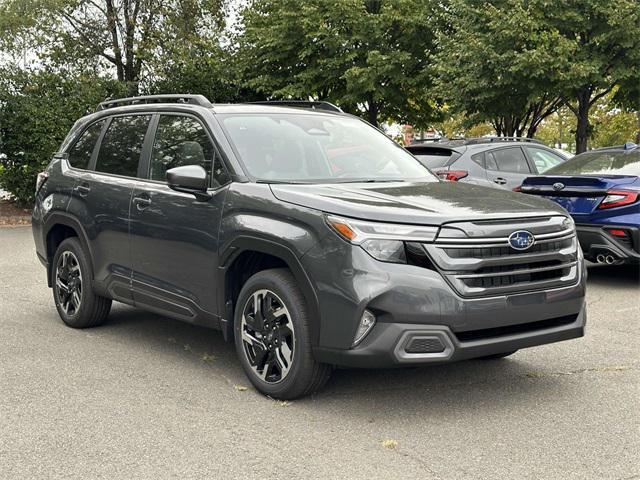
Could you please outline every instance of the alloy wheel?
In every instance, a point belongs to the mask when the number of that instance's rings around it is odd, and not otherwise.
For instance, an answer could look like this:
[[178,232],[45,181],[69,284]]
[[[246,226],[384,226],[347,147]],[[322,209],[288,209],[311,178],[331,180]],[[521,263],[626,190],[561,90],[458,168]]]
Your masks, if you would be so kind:
[[56,294],[61,308],[67,316],[72,316],[78,312],[81,304],[82,294],[82,279],[79,261],[73,252],[66,250],[60,256],[56,265],[55,284]]
[[254,292],[245,303],[242,314],[241,327],[243,350],[251,368],[257,376],[267,383],[277,383],[283,380],[290,371],[294,358],[295,336],[292,318],[284,302],[273,291],[262,289]]

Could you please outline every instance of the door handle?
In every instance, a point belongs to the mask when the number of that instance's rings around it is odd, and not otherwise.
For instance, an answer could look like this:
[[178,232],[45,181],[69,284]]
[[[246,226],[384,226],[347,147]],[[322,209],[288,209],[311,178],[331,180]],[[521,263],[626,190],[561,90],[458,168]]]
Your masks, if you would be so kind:
[[503,185],[507,183],[507,180],[501,177],[498,177],[493,180],[495,184],[496,183],[500,185]]
[[140,197],[133,197],[133,202],[138,210],[141,211],[145,209],[151,204],[151,200],[150,198]]
[[85,197],[90,191],[91,190],[89,186],[85,184],[84,184],[74,187],[74,189],[81,197]]

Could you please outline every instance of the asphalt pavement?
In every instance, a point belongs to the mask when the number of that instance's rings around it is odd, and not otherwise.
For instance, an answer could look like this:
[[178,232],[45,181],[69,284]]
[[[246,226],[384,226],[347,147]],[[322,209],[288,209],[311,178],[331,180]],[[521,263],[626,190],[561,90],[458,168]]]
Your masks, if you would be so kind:
[[524,350],[505,360],[464,362],[443,366],[389,370],[336,370],[325,389],[312,397],[290,402],[274,401],[253,391],[236,360],[233,345],[224,343],[221,334],[115,303],[107,325],[85,331],[66,328],[57,316],[43,268],[35,256],[30,227],[0,228],[0,478],[157,479],[347,478],[492,479],[640,479],[640,281],[637,268],[594,266],[589,269],[587,334],[585,338]]

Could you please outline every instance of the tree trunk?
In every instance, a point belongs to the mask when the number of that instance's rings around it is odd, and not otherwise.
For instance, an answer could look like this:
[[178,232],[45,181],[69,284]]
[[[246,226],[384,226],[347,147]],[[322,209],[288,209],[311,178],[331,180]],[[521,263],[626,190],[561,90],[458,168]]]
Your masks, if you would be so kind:
[[373,94],[369,94],[367,102],[368,104],[367,116],[368,120],[373,126],[378,127],[378,106],[373,98]]
[[578,95],[578,103],[576,116],[577,118],[577,122],[575,138],[576,142],[576,155],[587,151],[589,131],[589,115],[591,91],[588,89],[581,91]]
[[514,123],[511,118],[505,118],[503,131],[503,135],[506,137],[511,137],[515,136],[515,128]]

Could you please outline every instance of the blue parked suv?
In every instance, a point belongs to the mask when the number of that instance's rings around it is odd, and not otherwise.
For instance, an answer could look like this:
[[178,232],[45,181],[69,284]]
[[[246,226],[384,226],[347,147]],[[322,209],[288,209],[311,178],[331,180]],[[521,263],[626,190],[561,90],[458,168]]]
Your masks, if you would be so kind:
[[513,189],[525,193],[544,196],[557,202],[571,214],[576,224],[579,240],[586,258],[594,262],[611,264],[618,263],[640,264],[640,148],[631,142],[621,146],[604,148],[581,154],[568,161],[549,170],[545,176],[530,177],[525,180],[520,188]]

